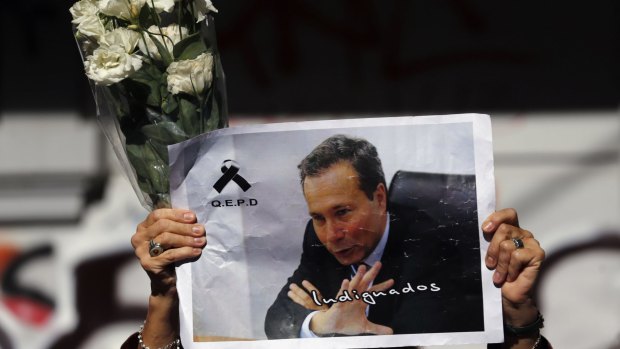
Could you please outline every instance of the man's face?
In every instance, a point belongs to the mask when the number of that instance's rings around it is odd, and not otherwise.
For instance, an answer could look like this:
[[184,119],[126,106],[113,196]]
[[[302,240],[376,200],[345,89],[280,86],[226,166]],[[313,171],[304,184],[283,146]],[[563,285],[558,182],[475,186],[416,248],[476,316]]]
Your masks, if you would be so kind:
[[358,173],[348,161],[341,161],[331,166],[318,176],[306,177],[303,184],[304,194],[312,220],[314,228],[320,240],[332,255],[343,265],[349,265],[360,262],[372,252],[381,238],[387,222],[386,205],[386,187],[380,183],[374,193],[373,200],[369,199],[359,186]]

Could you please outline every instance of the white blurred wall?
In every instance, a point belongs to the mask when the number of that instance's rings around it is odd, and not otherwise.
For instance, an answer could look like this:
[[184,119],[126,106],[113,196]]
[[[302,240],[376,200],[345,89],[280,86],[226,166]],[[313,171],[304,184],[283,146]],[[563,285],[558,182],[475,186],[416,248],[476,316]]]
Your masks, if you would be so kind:
[[[494,119],[494,144],[499,207],[514,207],[518,209],[521,224],[534,233],[549,256],[577,243],[588,243],[609,232],[620,238],[620,117],[618,113],[583,113],[564,114],[526,114]],[[549,337],[556,348],[610,349],[620,347],[620,249],[613,251],[592,250],[576,253],[558,263],[541,285],[541,303],[546,322],[544,333]]]

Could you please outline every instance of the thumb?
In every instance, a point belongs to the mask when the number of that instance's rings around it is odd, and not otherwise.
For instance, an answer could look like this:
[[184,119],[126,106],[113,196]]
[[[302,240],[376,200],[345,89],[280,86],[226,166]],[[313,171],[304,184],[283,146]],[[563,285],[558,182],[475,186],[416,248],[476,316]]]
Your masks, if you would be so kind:
[[385,335],[391,335],[393,334],[393,330],[389,327],[381,325],[376,324],[369,321],[367,324],[366,329],[366,334]]

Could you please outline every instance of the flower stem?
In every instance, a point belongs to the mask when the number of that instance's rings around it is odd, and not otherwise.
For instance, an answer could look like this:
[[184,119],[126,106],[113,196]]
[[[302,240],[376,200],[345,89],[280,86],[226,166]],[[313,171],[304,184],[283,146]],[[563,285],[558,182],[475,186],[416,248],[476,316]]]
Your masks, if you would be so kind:
[[[184,0],[180,0],[178,4],[178,16],[179,34],[180,40],[183,40],[183,36],[181,28],[182,19]],[[176,4],[175,6],[177,6]]]
[[144,41],[144,46],[147,52],[145,52],[147,56],[148,57],[149,57],[152,61],[153,57],[151,54],[148,46],[146,40],[144,33],[145,30],[142,28],[141,27],[139,32],[142,38],[143,43]]
[[195,15],[195,10],[194,1],[197,1],[195,0],[189,0],[189,8],[193,24],[193,32],[191,33],[195,33],[197,31],[195,21],[196,16]]
[[165,40],[166,36],[165,36],[161,27],[161,21],[158,14],[156,13],[155,8],[154,0],[149,1],[151,2],[152,7],[150,7],[149,12],[159,30],[159,32],[162,38],[163,44],[166,49],[168,49],[168,45]]
[[202,112],[204,108],[204,105],[205,101],[202,95],[198,93],[191,73],[190,74],[190,80],[194,94],[196,97],[198,101],[199,108],[198,113],[199,111],[200,128],[200,132],[197,134],[201,134],[205,132],[204,118],[203,117]]

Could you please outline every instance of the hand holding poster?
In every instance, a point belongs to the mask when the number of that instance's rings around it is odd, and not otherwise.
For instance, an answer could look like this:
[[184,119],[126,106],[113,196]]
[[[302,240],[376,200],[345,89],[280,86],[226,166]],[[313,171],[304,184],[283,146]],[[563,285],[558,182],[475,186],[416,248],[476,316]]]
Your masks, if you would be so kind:
[[503,338],[500,296],[483,261],[487,246],[479,227],[482,220],[494,211],[494,187],[490,119],[486,116],[470,114],[432,117],[364,119],[264,125],[219,130],[170,147],[172,206],[192,209],[206,229],[208,244],[199,260],[177,267],[179,296],[181,304],[181,337],[186,348],[311,348],[320,347],[347,348],[497,342]]

